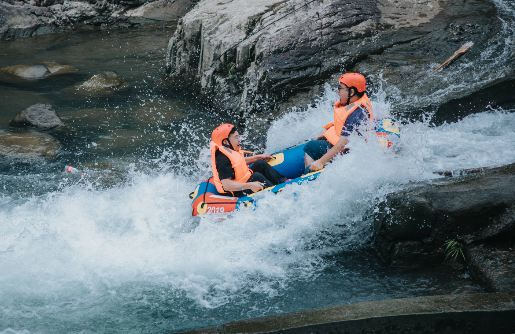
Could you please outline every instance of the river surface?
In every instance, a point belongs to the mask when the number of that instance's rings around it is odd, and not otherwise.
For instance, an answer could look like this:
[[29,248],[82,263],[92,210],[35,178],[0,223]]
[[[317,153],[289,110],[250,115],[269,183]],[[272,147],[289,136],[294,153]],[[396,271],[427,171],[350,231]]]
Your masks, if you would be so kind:
[[[429,295],[483,291],[465,272],[438,268],[411,270],[388,270],[371,248],[374,207],[386,194],[424,182],[438,182],[441,177],[432,172],[447,170],[507,164],[515,162],[515,113],[511,110],[479,110],[461,121],[436,127],[429,121],[404,123],[394,149],[385,151],[371,139],[351,137],[351,153],[336,159],[315,182],[287,187],[280,195],[265,194],[255,211],[238,212],[222,220],[216,217],[199,220],[192,218],[188,195],[207,174],[209,166],[208,139],[213,127],[230,120],[212,114],[197,104],[195,97],[173,89],[161,81],[165,49],[174,27],[144,25],[138,29],[57,34],[0,43],[0,67],[46,61],[75,66],[80,72],[29,82],[0,82],[0,132],[21,131],[9,126],[9,121],[19,112],[37,102],[51,103],[71,130],[55,135],[65,147],[56,159],[21,162],[0,159],[0,333],[165,333],[221,324],[233,320],[354,302]],[[267,152],[280,150],[313,137],[332,117],[332,105],[338,94],[329,86],[314,106],[305,111],[294,111],[275,120],[267,132]],[[71,93],[68,88],[102,71],[114,70],[131,84],[131,88],[112,96],[85,96]],[[390,100],[381,89],[372,96],[375,115],[390,116]],[[85,171],[84,177],[63,172],[67,164]]]

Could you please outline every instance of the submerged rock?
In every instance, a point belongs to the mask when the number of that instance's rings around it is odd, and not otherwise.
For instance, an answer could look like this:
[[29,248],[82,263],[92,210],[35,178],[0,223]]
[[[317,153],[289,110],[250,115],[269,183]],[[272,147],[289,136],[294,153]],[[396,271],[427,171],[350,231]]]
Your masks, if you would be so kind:
[[31,132],[29,133],[0,133],[0,156],[13,159],[21,160],[39,158],[54,158],[62,147],[63,146],[50,135],[43,133]]
[[119,77],[117,73],[113,71],[106,71],[93,76],[93,77],[86,81],[79,84],[75,87],[75,90],[81,92],[85,93],[100,94],[111,94],[129,87],[130,86],[127,81]]
[[67,65],[63,65],[51,62],[40,63],[23,65],[16,65],[0,69],[0,73],[12,77],[20,79],[31,80],[42,79],[54,75],[77,72],[79,70],[72,66]]
[[46,104],[38,103],[17,114],[10,124],[17,125],[24,125],[33,126],[45,131],[55,129],[64,125],[64,124],[57,114],[54,108],[50,104]]
[[16,65],[0,69],[0,71],[6,74],[14,76],[19,78],[26,79],[39,79],[50,76],[51,74],[50,70],[46,66],[42,64],[37,64],[33,65]]
[[69,73],[73,73],[78,71],[78,69],[72,66],[68,65],[62,65],[57,63],[49,62],[44,62],[43,64],[47,67],[51,74],[52,75],[56,75]]

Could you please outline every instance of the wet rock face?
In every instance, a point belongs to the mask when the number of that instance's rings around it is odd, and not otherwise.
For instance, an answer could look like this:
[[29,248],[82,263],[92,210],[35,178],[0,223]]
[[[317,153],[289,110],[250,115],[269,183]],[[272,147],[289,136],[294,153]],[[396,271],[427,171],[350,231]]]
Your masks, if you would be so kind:
[[0,133],[0,156],[6,158],[21,160],[39,158],[44,158],[49,159],[55,157],[62,147],[52,136],[42,133],[33,132],[29,133]]
[[[173,84],[196,90],[211,104],[237,114],[254,111],[258,112],[274,107],[274,103],[321,83],[337,79],[342,68],[362,72],[368,77],[384,71],[383,75],[408,96],[416,90],[420,93],[421,85],[434,90],[441,89],[445,78],[423,74],[424,80],[408,80],[415,73],[429,71],[428,64],[445,60],[470,37],[477,44],[484,43],[501,28],[495,17],[495,6],[487,0],[470,1],[454,0],[435,1],[431,0],[416,1],[412,0],[393,1],[385,0],[348,1],[338,0],[315,1],[304,7],[305,2],[272,0],[261,2],[203,0],[181,20],[175,34],[170,40],[167,56],[168,79]],[[472,51],[479,57],[481,46]]]
[[102,94],[111,94],[123,89],[129,87],[128,82],[118,76],[116,72],[112,71],[106,71],[93,76],[93,77],[86,81],[77,85],[75,88],[78,91],[83,93]]
[[38,103],[17,114],[10,124],[17,125],[25,125],[37,127],[39,129],[45,131],[51,130],[60,127],[64,124],[57,114],[54,108],[50,104],[46,104]]
[[515,235],[515,163],[507,166],[489,170],[473,176],[467,176],[438,185],[421,187],[413,190],[389,195],[386,201],[380,204],[379,212],[375,218],[375,246],[385,260],[396,266],[416,266],[443,263],[445,241],[455,239],[465,247],[489,242],[505,244],[513,243]]

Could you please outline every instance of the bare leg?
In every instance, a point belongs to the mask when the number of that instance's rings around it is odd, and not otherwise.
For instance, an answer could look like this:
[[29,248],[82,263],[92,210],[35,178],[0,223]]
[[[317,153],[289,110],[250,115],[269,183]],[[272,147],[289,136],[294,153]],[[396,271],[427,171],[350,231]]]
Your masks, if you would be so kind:
[[306,152],[305,155],[304,160],[305,168],[311,165],[314,161]]

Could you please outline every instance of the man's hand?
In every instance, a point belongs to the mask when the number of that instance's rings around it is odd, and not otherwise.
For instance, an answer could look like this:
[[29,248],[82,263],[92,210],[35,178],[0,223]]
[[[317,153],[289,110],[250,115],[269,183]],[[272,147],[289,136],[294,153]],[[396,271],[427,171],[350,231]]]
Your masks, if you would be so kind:
[[264,154],[260,154],[255,157],[259,157],[257,158],[262,159],[268,162],[269,161],[274,158],[273,157],[272,155],[267,153],[262,153]]
[[257,182],[250,182],[246,183],[247,187],[247,189],[249,189],[254,192],[256,192],[262,189],[263,189],[263,185],[259,182],[255,181]]
[[315,160],[310,166],[309,169],[312,171],[316,171],[324,168],[324,164],[319,160]]

